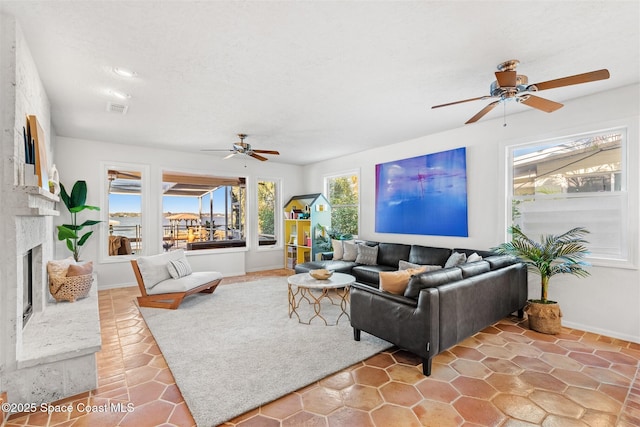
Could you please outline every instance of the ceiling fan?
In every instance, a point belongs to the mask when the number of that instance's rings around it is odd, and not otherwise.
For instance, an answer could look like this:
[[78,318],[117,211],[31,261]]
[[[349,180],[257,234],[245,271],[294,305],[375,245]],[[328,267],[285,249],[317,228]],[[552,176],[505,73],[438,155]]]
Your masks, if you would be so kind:
[[237,134],[241,141],[233,143],[233,144],[231,149],[205,149],[201,151],[226,151],[231,152],[223,159],[227,159],[239,154],[240,154],[252,157],[261,161],[269,160],[266,157],[259,155],[262,154],[279,155],[279,152],[274,150],[261,150],[253,149],[250,144],[244,142],[244,139],[248,136],[245,134]]
[[533,95],[537,91],[608,79],[610,75],[608,70],[604,69],[542,82],[529,85],[527,76],[518,74],[515,70],[520,61],[510,60],[497,65],[496,80],[490,85],[490,95],[483,96],[439,105],[433,106],[432,109],[478,100],[499,98],[486,106],[464,124],[474,123],[493,109],[498,103],[513,100],[539,110],[549,113],[561,108],[563,104]]

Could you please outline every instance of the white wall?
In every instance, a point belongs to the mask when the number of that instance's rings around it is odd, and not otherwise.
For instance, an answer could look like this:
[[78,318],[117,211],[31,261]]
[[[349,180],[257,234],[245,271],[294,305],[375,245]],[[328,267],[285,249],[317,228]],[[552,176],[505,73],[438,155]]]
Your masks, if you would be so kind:
[[[638,147],[639,135],[639,85],[634,85],[565,103],[565,107],[551,114],[533,111],[507,116],[507,126],[503,128],[503,119],[486,120],[450,131],[392,144],[387,146],[307,166],[304,170],[307,192],[323,192],[323,176],[359,167],[361,175],[361,214],[360,237],[365,239],[436,246],[487,249],[505,240],[506,220],[504,165],[505,145],[601,129],[616,125],[629,125],[629,174],[631,238],[635,241],[634,268],[615,268],[595,266],[590,269],[591,277],[580,279],[565,275],[554,277],[551,282],[550,297],[560,302],[564,314],[563,325],[640,343],[640,274],[638,270],[638,201],[640,194],[638,171],[640,156]],[[374,219],[375,164],[457,148],[463,146],[467,148],[467,167],[469,238],[375,233]],[[538,276],[530,275],[530,297],[539,295]],[[406,212],[420,221],[419,213]]]
[[[86,180],[88,187],[88,197],[87,204],[100,206],[102,187],[108,185],[102,174],[102,165],[106,162],[126,163],[146,166],[150,172],[149,181],[150,195],[148,207],[149,230],[144,231],[145,242],[153,253],[159,253],[162,241],[161,224],[162,202],[161,194],[162,170],[195,173],[246,176],[249,188],[248,210],[250,219],[248,235],[256,228],[256,210],[255,187],[257,178],[281,179],[283,184],[282,193],[282,205],[292,196],[305,191],[301,174],[301,167],[282,164],[272,160],[265,162],[250,159],[246,161],[235,158],[228,160],[200,153],[189,153],[112,143],[57,137],[55,162],[59,171],[61,181],[69,191],[76,180]],[[218,270],[226,276],[243,274],[247,271],[284,267],[284,248],[271,249],[259,248],[254,245],[246,249],[232,249],[197,251],[190,251],[188,256],[194,270]],[[98,246],[102,240],[93,235],[82,250],[82,258],[94,261],[95,270],[99,276],[100,289],[135,284],[135,279],[128,257],[111,257],[106,261],[98,255]],[[62,241],[56,244],[56,258],[68,257],[69,253]],[[81,218],[99,219],[101,213],[86,210]],[[61,217],[55,224],[70,220],[65,207],[61,206]],[[105,224],[95,227],[95,234],[108,232]]]

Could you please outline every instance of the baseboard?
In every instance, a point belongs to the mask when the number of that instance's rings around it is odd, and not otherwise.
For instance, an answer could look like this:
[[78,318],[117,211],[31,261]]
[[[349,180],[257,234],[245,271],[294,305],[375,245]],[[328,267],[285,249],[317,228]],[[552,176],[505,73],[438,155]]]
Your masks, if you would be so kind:
[[285,268],[282,264],[282,263],[279,264],[271,266],[263,266],[259,268],[253,269],[247,269],[247,272],[256,272],[272,270],[277,270]]
[[595,328],[591,326],[573,322],[569,322],[562,320],[562,326],[573,329],[589,332],[634,343],[640,344],[640,337],[631,335],[623,334],[613,331],[599,328]]

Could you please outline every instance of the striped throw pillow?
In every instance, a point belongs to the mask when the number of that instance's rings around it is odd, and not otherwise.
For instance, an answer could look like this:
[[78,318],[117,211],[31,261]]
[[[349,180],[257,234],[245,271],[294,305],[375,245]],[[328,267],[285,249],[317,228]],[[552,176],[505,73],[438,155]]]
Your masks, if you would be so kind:
[[167,267],[170,274],[172,278],[177,279],[192,274],[192,270],[186,258],[187,257],[174,260],[170,261]]

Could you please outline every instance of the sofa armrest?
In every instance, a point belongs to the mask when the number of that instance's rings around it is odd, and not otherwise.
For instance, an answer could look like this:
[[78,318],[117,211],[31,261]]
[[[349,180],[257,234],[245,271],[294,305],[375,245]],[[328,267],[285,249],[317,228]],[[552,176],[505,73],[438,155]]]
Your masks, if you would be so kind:
[[409,298],[402,295],[398,295],[383,291],[370,285],[363,284],[356,282],[351,285],[351,291],[352,293],[354,288],[375,295],[376,297],[395,302],[395,303],[400,304],[408,305],[412,307],[417,308],[417,300],[415,299]]
[[350,295],[351,309],[351,324],[356,332],[361,330],[390,342],[427,360],[439,352],[439,300],[438,289],[430,288],[422,290],[417,300],[399,295],[394,295],[366,285],[355,283],[351,287]]

